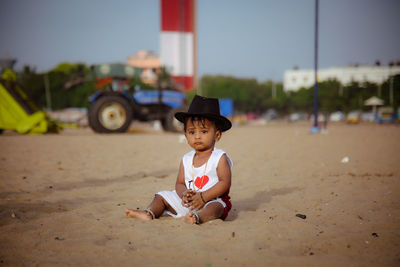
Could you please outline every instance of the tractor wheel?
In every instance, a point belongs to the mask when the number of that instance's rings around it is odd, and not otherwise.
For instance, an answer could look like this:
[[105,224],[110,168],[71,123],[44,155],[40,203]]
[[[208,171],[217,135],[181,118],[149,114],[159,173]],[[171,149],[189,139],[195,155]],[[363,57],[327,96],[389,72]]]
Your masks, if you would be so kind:
[[126,132],[132,120],[133,114],[132,108],[128,101],[122,97],[118,96],[103,96],[93,103],[90,107],[88,111],[88,119],[90,127],[96,132],[103,133],[109,133]]
[[182,123],[175,118],[174,115],[177,112],[186,112],[186,109],[182,108],[177,108],[173,109],[170,109],[166,115],[166,117],[161,120],[162,124],[163,127],[165,131],[176,132],[183,132],[184,127]]

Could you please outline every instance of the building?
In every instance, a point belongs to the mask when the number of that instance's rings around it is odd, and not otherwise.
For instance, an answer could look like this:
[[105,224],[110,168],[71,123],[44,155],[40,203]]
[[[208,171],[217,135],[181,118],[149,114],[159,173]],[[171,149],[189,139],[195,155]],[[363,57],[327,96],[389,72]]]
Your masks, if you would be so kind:
[[196,55],[197,53],[196,38],[196,0],[161,0],[161,34],[160,38],[161,44],[160,57],[162,65],[165,66],[175,83],[183,90],[190,90],[195,87],[197,71],[196,67],[197,63]]
[[[329,80],[338,80],[342,85],[347,85],[353,82],[361,82],[359,83],[367,82],[381,84],[393,75],[400,74],[400,66],[397,65],[393,66],[381,66],[377,65],[375,66],[354,66],[322,69],[318,70],[318,81],[321,82]],[[284,91],[297,91],[301,88],[308,88],[313,86],[315,81],[314,70],[306,69],[303,70],[300,69],[288,70],[284,72]]]
[[167,71],[171,78],[170,82],[175,89],[183,91],[192,90],[196,84],[197,67],[196,26],[196,0],[160,0],[160,6],[161,10],[160,15],[161,24],[160,43],[160,57],[158,58],[153,52],[145,50],[138,51],[137,54],[130,56],[127,61],[128,65],[143,69],[141,80],[154,86],[159,82],[158,79],[164,69]]
[[154,86],[157,84],[158,74],[160,70],[161,66],[161,61],[154,52],[146,50],[140,50],[134,55],[128,57],[127,61],[127,65],[134,67],[143,69],[140,77],[143,82]]

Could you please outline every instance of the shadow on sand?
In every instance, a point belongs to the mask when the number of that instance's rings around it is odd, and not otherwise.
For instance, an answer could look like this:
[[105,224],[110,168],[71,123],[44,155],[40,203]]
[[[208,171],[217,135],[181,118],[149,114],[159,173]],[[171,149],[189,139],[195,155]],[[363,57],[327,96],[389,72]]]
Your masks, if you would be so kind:
[[249,198],[240,200],[232,201],[233,206],[226,220],[227,221],[231,221],[235,220],[238,216],[240,212],[247,211],[256,211],[261,204],[267,203],[271,201],[272,197],[276,196],[289,194],[298,189],[297,187],[284,187],[286,188],[275,189],[268,191],[259,191],[253,196]]

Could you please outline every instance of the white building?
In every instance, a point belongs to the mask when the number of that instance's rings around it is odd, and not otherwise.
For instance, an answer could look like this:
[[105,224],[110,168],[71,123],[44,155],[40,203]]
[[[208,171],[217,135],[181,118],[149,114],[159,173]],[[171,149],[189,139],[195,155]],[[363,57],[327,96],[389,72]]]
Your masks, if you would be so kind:
[[[393,67],[385,66],[355,66],[353,67],[344,67],[338,68],[318,69],[318,81],[320,82],[334,79],[340,82],[341,84],[346,85],[352,82],[368,82],[380,84],[387,80],[391,75],[400,74],[400,66],[391,66]],[[284,91],[297,91],[301,88],[308,88],[313,86],[315,81],[314,70],[303,70],[300,69],[296,70],[287,70],[284,74]]]

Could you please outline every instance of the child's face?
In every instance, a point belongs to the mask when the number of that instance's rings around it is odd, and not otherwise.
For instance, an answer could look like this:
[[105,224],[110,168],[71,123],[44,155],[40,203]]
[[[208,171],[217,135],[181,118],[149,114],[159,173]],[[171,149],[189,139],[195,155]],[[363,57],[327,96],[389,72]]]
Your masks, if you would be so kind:
[[218,141],[221,137],[221,132],[216,129],[215,123],[206,119],[202,120],[192,119],[190,117],[186,123],[186,128],[185,135],[187,139],[189,145],[197,151],[204,151],[214,147],[216,141]]

